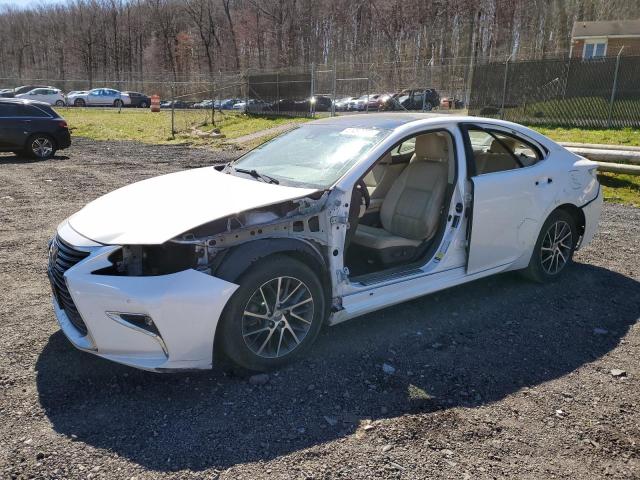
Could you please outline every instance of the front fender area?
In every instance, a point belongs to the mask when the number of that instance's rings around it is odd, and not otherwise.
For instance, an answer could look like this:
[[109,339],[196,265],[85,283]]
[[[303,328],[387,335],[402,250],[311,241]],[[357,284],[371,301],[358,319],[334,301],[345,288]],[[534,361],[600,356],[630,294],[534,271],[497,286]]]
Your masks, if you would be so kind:
[[[226,253],[220,263],[215,269],[215,276],[229,282],[236,282],[239,277],[254,264],[261,259],[276,253],[291,253],[302,258],[308,264],[312,262],[309,266],[316,272],[327,272],[327,262],[315,246],[305,240],[288,238],[265,238],[242,244],[232,248]],[[320,280],[325,280],[322,274]]]
[[[227,302],[239,285],[193,270],[187,270],[167,275],[136,277],[97,275],[92,273],[95,263],[88,260],[68,270],[65,276],[72,298],[85,324],[93,344],[92,353],[117,362],[143,369],[158,371],[180,369],[202,369],[212,367],[214,337],[219,318]],[[144,315],[151,318],[157,329],[160,338],[148,334],[114,318],[113,312]],[[78,348],[86,349],[74,342],[73,332],[65,331],[65,325],[60,322],[64,332]]]

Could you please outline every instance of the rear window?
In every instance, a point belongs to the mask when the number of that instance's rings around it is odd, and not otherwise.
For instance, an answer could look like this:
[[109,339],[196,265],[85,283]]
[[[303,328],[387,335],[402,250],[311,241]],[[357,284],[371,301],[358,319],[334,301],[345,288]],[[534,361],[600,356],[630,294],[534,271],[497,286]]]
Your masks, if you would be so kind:
[[25,115],[32,117],[57,117],[57,115],[50,107],[46,106],[38,106],[38,107],[30,105],[25,105]]

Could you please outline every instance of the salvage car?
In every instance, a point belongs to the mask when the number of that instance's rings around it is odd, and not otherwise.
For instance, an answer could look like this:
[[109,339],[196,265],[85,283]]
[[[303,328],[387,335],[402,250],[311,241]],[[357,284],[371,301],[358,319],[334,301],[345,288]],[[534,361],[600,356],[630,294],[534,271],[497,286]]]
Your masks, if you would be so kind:
[[308,350],[324,324],[333,325],[394,304],[500,272],[520,270],[533,280],[544,282],[559,279],[571,262],[574,251],[592,241],[603,202],[594,163],[578,156],[533,130],[502,120],[412,113],[335,116],[310,122],[271,140],[229,164],[183,171],[140,181],[98,198],[60,224],[50,244],[48,273],[53,290],[53,307],[62,331],[77,348],[131,366],[159,372],[210,368],[220,353],[244,368],[261,372],[276,368]]

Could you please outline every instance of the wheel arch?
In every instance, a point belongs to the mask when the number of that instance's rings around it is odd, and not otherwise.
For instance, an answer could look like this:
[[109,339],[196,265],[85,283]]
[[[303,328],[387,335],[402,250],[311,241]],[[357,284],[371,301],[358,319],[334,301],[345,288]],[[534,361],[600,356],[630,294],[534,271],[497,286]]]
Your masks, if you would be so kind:
[[266,238],[245,243],[232,248],[226,252],[219,265],[215,267],[214,276],[233,283],[238,280],[242,274],[259,261],[276,254],[281,254],[289,256],[309,266],[314,272],[319,273],[318,278],[330,293],[330,280],[327,261],[317,248],[310,242],[301,239],[281,238]]
[[[307,265],[317,274],[325,294],[325,303],[324,322],[328,318],[331,304],[331,280],[328,267],[328,263],[318,249],[312,243],[302,239],[280,238],[266,238],[248,242],[232,248],[227,251],[218,265],[214,268],[213,275],[218,278],[231,282],[237,283],[243,274],[259,262],[275,255],[285,255],[295,259]],[[215,360],[225,362],[220,343],[220,337],[219,333],[222,322],[219,321],[216,326],[214,337],[213,353]],[[221,319],[228,307],[228,302],[223,311]]]
[[[562,210],[569,214],[573,219],[578,230],[579,235],[581,238],[584,234],[586,226],[586,219],[584,213],[580,208],[573,204],[568,203],[560,205],[553,211]],[[551,211],[550,216],[552,212]]]

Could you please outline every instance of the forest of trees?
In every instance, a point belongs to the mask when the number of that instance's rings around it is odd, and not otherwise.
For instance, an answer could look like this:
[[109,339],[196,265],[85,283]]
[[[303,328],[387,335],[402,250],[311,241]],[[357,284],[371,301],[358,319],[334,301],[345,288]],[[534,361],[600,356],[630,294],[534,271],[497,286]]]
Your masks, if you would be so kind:
[[0,78],[19,80],[40,79],[81,80],[94,87],[96,81],[186,81],[210,77],[219,72],[240,72],[249,69],[270,69],[310,64],[334,64],[422,65],[467,64],[472,61],[503,60],[510,55],[518,59],[566,55],[569,49],[571,30],[574,20],[631,19],[640,18],[640,1],[636,0],[70,0],[62,4],[44,4],[24,10],[7,7],[0,11]]

